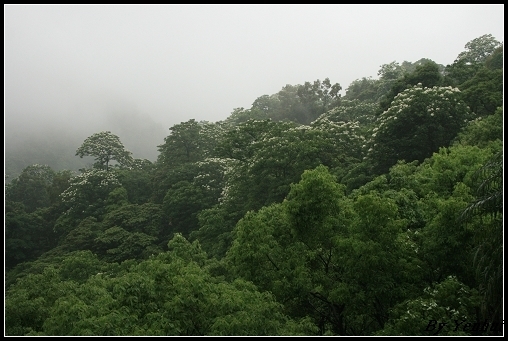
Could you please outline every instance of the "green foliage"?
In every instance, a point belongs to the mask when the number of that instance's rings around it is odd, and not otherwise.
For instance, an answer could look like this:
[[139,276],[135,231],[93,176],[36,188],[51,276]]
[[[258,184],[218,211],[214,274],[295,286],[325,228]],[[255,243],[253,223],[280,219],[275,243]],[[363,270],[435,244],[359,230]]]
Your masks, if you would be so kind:
[[346,185],[347,193],[351,193],[351,191],[360,187],[372,180],[375,176],[373,175],[372,164],[365,159],[360,162],[353,164],[351,167],[347,168],[345,172],[340,177],[340,182]]
[[489,147],[488,146],[492,141],[503,140],[503,107],[498,107],[494,114],[483,117],[479,117],[474,120],[469,122],[467,126],[463,128],[456,138],[455,143],[459,143],[464,145],[477,146],[481,148]]
[[235,108],[231,115],[225,121],[232,126],[236,126],[249,120],[263,121],[269,119],[268,113],[269,109],[267,101],[264,96],[270,97],[266,95],[257,99],[253,104],[251,109]]
[[450,86],[455,87],[459,86],[474,77],[476,73],[482,66],[481,64],[473,63],[469,63],[462,59],[461,60],[457,60],[452,64],[446,66],[445,71],[445,75],[443,81],[444,84]]
[[[273,281],[280,281],[284,278],[277,278],[277,272],[283,270],[284,258],[283,245],[288,244],[291,236],[288,223],[280,204],[263,207],[258,213],[249,212],[239,221],[234,230],[234,241],[227,253],[227,261],[236,276],[255,282],[262,290],[269,290],[278,294],[274,287],[277,283]],[[287,238],[285,242],[276,240],[281,234],[285,234]],[[290,250],[287,250],[286,257],[290,256]]]
[[97,168],[108,171],[110,162],[115,161],[121,166],[125,167],[130,165],[132,161],[131,152],[125,149],[125,148],[118,136],[113,134],[109,131],[105,131],[96,133],[86,139],[76,152],[76,156],[80,156],[82,158],[85,156],[90,156],[94,157],[96,162],[93,166]]
[[[270,96],[268,95],[264,95],[257,98],[252,104],[251,110],[260,111],[264,114],[262,115],[267,117],[261,120],[272,118],[277,118],[274,114],[279,108],[280,103],[279,102],[278,96],[279,95],[275,94]],[[234,111],[231,116],[234,118],[236,113]],[[252,116],[252,119],[258,120],[258,119]]]
[[[106,172],[106,171],[93,169],[84,172],[81,174],[71,179],[71,183],[68,189],[61,194],[62,200],[67,203],[80,203],[78,199],[89,199],[89,197],[95,199],[98,193],[94,193],[100,191],[100,194],[109,194],[112,190],[116,189],[120,184],[115,174]],[[91,202],[94,200],[88,200]]]
[[477,116],[485,117],[486,116],[494,113],[497,108],[503,106],[503,70],[501,69],[490,70],[485,67],[481,67],[472,78],[463,83],[459,87],[463,94],[464,101]]
[[393,82],[391,88],[379,102],[380,108],[380,112],[384,112],[391,106],[392,102],[397,96],[398,94],[419,84],[423,87],[430,88],[440,86],[443,80],[440,70],[440,66],[431,60],[426,60],[414,68],[414,71],[404,73],[404,76],[399,78]]
[[198,220],[197,216],[200,211],[210,208],[217,203],[224,186],[225,176],[228,170],[229,164],[228,160],[215,158],[208,158],[204,160],[193,164],[194,167],[193,178],[188,177],[190,181],[184,180],[173,184],[166,194],[163,201],[163,206],[164,216],[169,226],[168,232],[180,232],[187,236],[193,231],[198,230]]
[[398,62],[394,61],[393,62],[386,64],[381,65],[379,70],[377,74],[381,80],[396,80],[404,76],[404,73],[408,71],[405,66],[401,66]]
[[33,248],[31,240],[27,240],[28,231],[31,225],[30,220],[31,216],[25,212],[23,204],[6,200],[5,205],[5,250],[6,252],[5,265],[8,270],[19,263],[30,259],[29,254]]
[[[462,283],[453,276],[449,276],[442,281],[425,288],[422,295],[417,298],[408,300],[396,306],[391,313],[392,317],[387,325],[383,329],[375,334],[379,336],[453,336],[466,336],[471,334],[464,330],[465,322],[476,322],[475,309],[479,300],[478,292]],[[443,328],[438,327],[440,323],[444,323]]]
[[154,176],[152,180],[154,190],[153,197],[154,201],[158,203],[162,202],[169,189],[180,181],[192,181],[202,168],[198,163],[208,158],[216,156],[213,152],[221,140],[224,133],[224,128],[222,124],[213,124],[206,122],[197,122],[193,119],[176,125],[170,128],[171,134],[165,138],[165,144],[158,146],[160,153],[156,164],[156,168]]
[[477,198],[474,203],[472,203],[464,213],[466,217],[471,215],[480,214],[487,214],[495,217],[498,215],[502,214],[503,208],[503,153],[500,151],[491,157],[474,175],[476,182],[480,181],[477,188],[476,194]]
[[421,276],[415,250],[399,238],[408,220],[399,218],[396,201],[373,193],[357,196],[353,201],[344,199],[344,187],[336,183],[325,167],[320,166],[313,170],[304,172],[301,181],[292,187],[287,197],[282,203],[263,208],[257,212],[249,212],[235,227],[234,242],[226,257],[234,275],[250,280],[264,290],[269,290],[280,300],[284,302],[286,309],[291,316],[311,316],[321,334],[330,333],[338,335],[367,335],[382,327],[388,319],[388,309],[415,291]]
[[318,150],[316,159],[322,164],[326,165],[341,174],[345,173],[352,167],[356,166],[362,158],[364,146],[366,142],[362,129],[363,125],[358,121],[333,121],[333,117],[329,118],[328,113],[321,116],[311,124],[311,128],[310,132],[315,135],[314,142]]
[[52,208],[39,209],[32,213],[26,213],[22,204],[17,202],[5,201],[5,262],[6,270],[9,270],[20,263],[34,260],[45,252],[56,246],[59,235],[53,231],[54,219],[51,217],[52,213]]
[[435,87],[429,88],[418,85],[404,91],[395,97],[389,108],[378,119],[376,127],[372,131],[372,137],[367,147],[370,147],[366,155],[375,165],[376,174],[381,174],[385,172],[400,159],[409,162],[416,160],[421,162],[442,147],[447,147],[459,131],[471,117],[467,105],[461,100],[460,92],[457,88],[445,87]]
[[97,222],[97,219],[90,216],[80,221],[78,225],[65,235],[61,240],[59,244],[60,247],[68,252],[80,250],[96,250],[95,240],[103,229],[102,223]]
[[501,44],[500,46],[496,48],[492,54],[485,60],[485,65],[489,70],[502,69],[503,67],[503,45]]
[[380,81],[369,78],[364,77],[354,81],[347,87],[346,91],[346,95],[344,96],[344,100],[357,100],[364,103],[375,102],[378,100],[378,90]]
[[179,233],[175,233],[172,239],[168,243],[168,250],[171,257],[179,258],[187,262],[194,262],[200,266],[204,266],[207,259],[207,256],[205,252],[201,250],[200,242],[196,241],[190,243],[183,235]]
[[55,173],[49,166],[45,165],[34,164],[25,168],[18,177],[10,182],[5,189],[5,199],[7,200],[19,202],[23,204],[27,212],[34,212],[37,208],[50,206],[52,198],[50,194],[51,187],[55,176]]
[[228,205],[221,204],[223,205],[217,205],[211,208],[202,210],[198,213],[199,229],[192,232],[191,231],[190,238],[194,240],[199,240],[203,248],[209,256],[219,259],[223,258],[230,247],[233,239],[232,232],[235,225],[241,217],[239,213],[230,213],[233,209],[227,207]]
[[336,183],[334,178],[325,167],[321,165],[311,171],[305,171],[302,175],[301,180],[298,184],[292,185],[285,203],[289,216],[289,220],[295,237],[313,249],[319,245],[328,247],[327,242],[338,232],[339,224],[336,220],[339,212],[339,200],[344,194],[344,187]]
[[473,231],[470,229],[464,229],[458,222],[460,213],[471,199],[470,189],[464,184],[459,181],[454,187],[452,195],[446,199],[433,197],[428,196],[425,200],[427,225],[421,230],[421,234],[418,237],[418,241],[421,257],[428,268],[428,282],[440,281],[450,275],[454,275],[458,277],[460,281],[470,285],[474,285],[473,273],[471,272],[473,240]]
[[134,204],[124,205],[110,212],[104,217],[103,226],[107,228],[117,226],[121,227],[130,232],[141,232],[156,237],[161,233],[162,223],[162,214],[161,205],[149,203],[140,205]]
[[157,238],[142,232],[130,232],[118,226],[114,226],[99,234],[95,240],[96,246],[102,259],[108,262],[120,262],[131,259],[139,259],[148,258],[151,254],[156,254],[162,251],[156,244]]
[[249,121],[227,134],[224,143],[218,151],[220,156],[234,158],[240,162],[230,162],[232,167],[226,174],[224,189],[221,198],[221,202],[234,202],[234,208],[230,206],[235,212],[240,212],[240,216],[249,210],[256,209],[274,202],[281,201],[288,192],[290,183],[297,181],[303,171],[315,167],[321,163],[321,159],[330,160],[330,153],[327,149],[325,135],[318,130],[303,126],[296,127],[293,123],[262,121]]
[[44,321],[52,315],[51,308],[57,299],[74,291],[77,285],[75,282],[61,281],[57,270],[52,267],[48,267],[40,274],[30,274],[21,279],[6,292],[5,312],[6,320],[6,335],[25,335],[31,332],[41,332]]
[[150,201],[153,192],[152,185],[152,172],[153,166],[150,162],[149,166],[146,162],[142,169],[133,166],[132,169],[115,169],[119,181],[127,191],[128,201],[134,204],[143,204]]
[[[181,181],[173,186],[167,193],[163,202],[163,207],[164,213],[168,220],[171,231],[176,232],[181,232],[188,236],[191,231],[196,230],[198,224],[197,215],[203,208],[208,208],[206,202],[203,204],[203,194],[207,193],[200,188],[197,188],[187,181]],[[216,203],[216,200],[211,203]]]
[[[299,184],[294,186],[283,203],[264,207],[257,213],[249,212],[238,223],[234,231],[234,241],[226,256],[226,260],[236,276],[252,281],[263,290],[272,291],[279,301],[285,302],[286,311],[294,317],[312,316],[314,322],[321,319],[333,325],[337,316],[334,312],[336,302],[328,301],[327,294],[335,274],[335,259],[336,251],[333,240],[340,225],[338,219],[340,212],[338,199],[342,194],[342,187],[336,183],[325,167],[321,166],[312,171],[305,172]],[[313,304],[319,306],[317,311],[313,309]],[[319,298],[323,295],[324,303]],[[312,195],[319,192],[318,196]]]
[[[75,177],[70,180],[70,185],[61,195],[63,204],[68,208],[65,214],[72,219],[80,219],[91,216],[101,219],[106,212],[106,205],[110,192],[121,186],[115,174],[106,170],[96,169],[90,169]],[[69,222],[66,222],[65,216],[61,216],[57,229],[68,229],[74,226],[68,226]]]
[[57,245],[60,234],[52,230],[55,222],[65,209],[62,205],[59,196],[68,186],[71,173],[67,171],[55,172],[49,167],[36,164],[25,168],[18,178],[7,185],[5,191],[5,231],[6,269],[9,270],[21,262],[33,261],[39,256]]
[[110,192],[105,202],[106,210],[106,211],[110,212],[115,210],[121,207],[129,204],[128,199],[127,190],[123,187],[117,187]]
[[[502,321],[503,283],[502,154],[502,45],[487,35],[469,43],[454,63],[445,68],[428,59],[382,65],[377,80],[364,78],[351,83],[342,100],[339,85],[328,80],[285,86],[277,94],[258,97],[250,109],[238,108],[223,122],[211,123],[192,120],[171,126],[156,163],[131,157],[117,137],[109,132],[96,133],[85,141],[75,155],[96,157],[94,167],[73,178],[70,171],[55,172],[47,166],[32,165],[6,186],[5,223],[6,291],[5,295],[6,335],[146,336],[313,335],[427,335],[437,332],[431,322]],[[478,333],[448,326],[439,335],[470,335]]]
[[480,225],[475,232],[474,268],[476,277],[480,285],[480,290],[483,300],[481,307],[482,318],[497,322],[502,319],[503,283],[503,220],[502,216],[503,210],[503,153],[499,152],[491,157],[478,171],[475,175],[475,197],[461,213],[462,220],[471,225],[476,219],[480,218]]
[[434,153],[432,157],[421,165],[418,171],[415,175],[415,179],[419,185],[416,189],[417,193],[422,197],[436,193],[441,197],[446,198],[452,194],[457,183],[461,182],[465,184],[469,187],[473,187],[473,175],[478,170],[479,166],[486,162],[491,156],[502,148],[500,141],[489,144],[488,148],[479,148],[475,146],[467,146],[457,145],[446,148],[441,148],[438,153]]
[[464,101],[468,104],[471,110],[478,116],[483,116],[493,114],[498,107],[502,106],[503,102],[503,52],[502,44],[495,40],[492,35],[488,34],[475,39],[466,44],[467,51],[460,53],[454,63],[446,67],[446,73],[445,82],[452,86],[458,86],[462,92]]
[[[282,307],[268,292],[259,292],[253,284],[240,279],[229,282],[211,275],[197,264],[206,260],[206,254],[202,253],[196,243],[190,244],[179,234],[169,244],[170,251],[158,255],[137,265],[131,263],[124,272],[117,273],[103,268],[94,255],[88,252],[74,253],[65,258],[60,270],[49,268],[40,275],[29,275],[20,281],[8,291],[6,300],[8,335],[104,335],[126,336],[145,335],[279,335],[306,334],[313,330],[307,320],[293,321],[282,314]],[[79,281],[61,281],[60,278],[73,278]]]
[[484,63],[489,56],[499,47],[501,43],[494,38],[491,34],[485,34],[468,42],[465,46],[466,50],[462,52],[458,55],[457,60],[462,60],[468,63],[474,64],[475,63]]
[[57,203],[57,205],[61,203],[61,198],[60,194],[66,190],[69,186],[70,180],[74,174],[68,170],[64,170],[55,173],[53,177],[52,185],[48,190],[50,201],[53,205]]
[[297,117],[297,122],[304,124],[308,124],[325,112],[337,106],[340,102],[341,95],[339,93],[342,88],[338,83],[332,85],[328,77],[322,82],[318,79],[311,84],[310,82],[305,82],[304,84],[297,87],[297,96],[304,109],[304,116]]
[[377,105],[363,101],[355,99],[351,100],[347,99],[343,99],[338,107],[332,109],[320,116],[313,124],[325,118],[331,121],[336,123],[357,121],[362,127],[368,126],[374,122],[376,118],[375,114],[377,110]]
[[166,142],[158,147],[160,153],[157,162],[158,164],[162,164],[168,166],[175,164],[185,163],[199,161],[202,157],[202,152],[203,146],[201,142],[200,135],[201,125],[193,119],[177,124],[170,128],[170,135],[163,140]]
[[59,269],[59,273],[63,281],[70,280],[80,283],[84,283],[92,275],[94,275],[105,267],[105,264],[99,260],[96,254],[94,254],[89,250],[85,250],[81,251],[76,251],[68,254],[62,262]]
[[345,309],[343,313],[351,329],[348,333],[367,335],[383,327],[388,320],[388,312],[391,307],[405,297],[410,296],[415,290],[415,283],[419,282],[420,275],[415,253],[406,240],[398,238],[408,222],[398,218],[398,209],[395,201],[388,198],[382,198],[374,192],[358,196],[353,203],[355,218],[349,226],[347,237],[337,240],[338,255],[335,262],[340,265],[340,281],[331,291],[330,298],[343,304]]
[[291,128],[276,135],[268,136],[257,145],[257,149],[246,170],[247,187],[242,191],[248,191],[248,209],[257,209],[268,204],[281,201],[289,191],[289,185],[297,181],[304,170],[313,168],[321,163],[321,157],[325,156],[322,148],[325,141],[322,134],[318,131],[304,126]]
[[250,110],[244,110],[240,109],[235,111],[227,121],[233,124],[243,122],[248,117],[256,120],[269,118],[278,121],[291,121],[302,124],[308,124],[313,121],[321,114],[339,105],[341,96],[339,92],[342,88],[339,83],[332,84],[328,78],[322,81],[318,80],[311,82],[306,82],[302,85],[292,85],[288,84],[282,88],[279,92],[273,95],[264,95],[258,98],[254,101]]
[[292,123],[278,123],[271,120],[253,120],[252,119],[237,125],[226,131],[223,137],[215,148],[214,155],[220,158],[233,159],[245,162],[252,158],[257,149],[258,149],[257,144],[268,136],[275,135],[296,125]]

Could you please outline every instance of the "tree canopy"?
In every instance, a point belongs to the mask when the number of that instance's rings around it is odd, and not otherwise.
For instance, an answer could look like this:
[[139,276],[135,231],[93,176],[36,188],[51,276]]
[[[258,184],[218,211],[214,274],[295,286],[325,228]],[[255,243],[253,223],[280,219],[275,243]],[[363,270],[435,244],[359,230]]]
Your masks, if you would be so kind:
[[5,328],[8,336],[237,336],[248,335],[271,336],[434,336],[497,336],[503,334],[503,135],[502,46],[487,34],[468,43],[455,62],[445,67],[428,59],[382,64],[377,79],[365,78],[352,82],[342,98],[340,85],[327,79],[284,86],[277,94],[259,96],[249,108],[236,108],[225,121],[209,122],[192,119],[173,125],[159,148],[158,160],[133,159],[118,137],[107,130],[88,137],[75,155],[95,157],[95,164],[76,173],[35,163],[27,167],[5,187]]

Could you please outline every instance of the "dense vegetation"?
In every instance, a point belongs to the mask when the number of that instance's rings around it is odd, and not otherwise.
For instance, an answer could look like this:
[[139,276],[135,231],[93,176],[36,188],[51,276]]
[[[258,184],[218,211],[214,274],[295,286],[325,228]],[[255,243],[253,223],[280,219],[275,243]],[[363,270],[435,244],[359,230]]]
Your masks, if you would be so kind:
[[354,81],[341,97],[341,86],[327,79],[282,88],[278,93],[257,98],[250,109],[238,108],[226,120],[214,123],[191,120],[174,125],[160,146],[157,161],[133,159],[118,137],[107,130],[88,137],[76,152],[76,156],[95,158],[95,163],[77,174],[37,164],[28,167],[5,188],[5,335],[502,335],[503,312],[503,222],[502,218],[503,116],[503,46],[488,34],[469,42],[451,65],[442,66],[429,59],[381,65],[378,79],[365,78]]

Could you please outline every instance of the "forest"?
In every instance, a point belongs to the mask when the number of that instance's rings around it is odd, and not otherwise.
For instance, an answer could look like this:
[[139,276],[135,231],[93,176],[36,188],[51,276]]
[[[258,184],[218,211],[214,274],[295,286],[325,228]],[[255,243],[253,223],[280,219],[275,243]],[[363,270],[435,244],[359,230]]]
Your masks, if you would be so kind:
[[393,62],[381,65],[377,78],[356,79],[341,94],[342,86],[327,79],[283,86],[278,93],[257,97],[250,108],[237,108],[222,122],[188,120],[170,127],[168,136],[157,147],[157,160],[135,159],[116,134],[104,130],[87,137],[75,152],[77,161],[87,157],[93,161],[77,172],[41,164],[30,165],[5,185],[5,336],[149,336],[274,335],[351,336],[504,335],[503,296],[503,44],[487,34],[468,42],[452,64],[444,66],[424,57],[416,62]]

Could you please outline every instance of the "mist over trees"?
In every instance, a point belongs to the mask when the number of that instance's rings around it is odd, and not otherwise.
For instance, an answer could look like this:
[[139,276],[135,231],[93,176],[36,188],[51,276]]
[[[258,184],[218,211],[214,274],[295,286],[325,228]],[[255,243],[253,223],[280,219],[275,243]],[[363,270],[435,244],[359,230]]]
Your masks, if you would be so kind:
[[5,169],[6,181],[10,181],[18,176],[24,168],[35,163],[48,165],[55,170],[69,170],[78,172],[82,168],[87,167],[94,162],[92,157],[86,157],[82,159],[75,157],[76,151],[86,138],[100,131],[111,131],[115,134],[122,137],[122,142],[135,158],[140,158],[155,161],[158,155],[156,147],[167,133],[167,129],[158,125],[148,117],[144,117],[137,111],[113,106],[113,109],[100,115],[88,117],[88,112],[82,114],[90,119],[79,122],[69,122],[62,120],[57,120],[54,125],[50,125],[46,122],[25,122],[21,124],[6,121],[5,134]]
[[[209,122],[191,119],[174,125],[158,140],[157,127],[135,115],[130,124],[120,120],[116,128],[96,130],[81,138],[62,134],[59,147],[48,143],[38,157],[11,145],[8,170],[14,172],[27,160],[33,160],[5,185],[5,335],[47,336],[52,335],[140,335],[274,335],[349,336],[442,335],[465,336],[502,335],[504,330],[503,293],[503,45],[488,34],[468,42],[452,64],[444,66],[425,58],[411,62],[381,64],[377,79],[363,78],[353,81],[341,96],[341,85],[327,78],[284,87],[277,93],[257,97],[250,108],[236,108],[225,121]],[[133,130],[138,141],[123,141],[123,132]],[[151,153],[143,154],[145,143],[155,140]],[[76,161],[65,161],[69,152]]]

